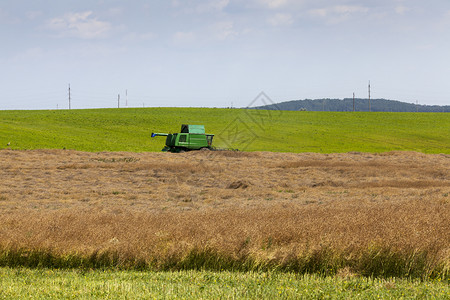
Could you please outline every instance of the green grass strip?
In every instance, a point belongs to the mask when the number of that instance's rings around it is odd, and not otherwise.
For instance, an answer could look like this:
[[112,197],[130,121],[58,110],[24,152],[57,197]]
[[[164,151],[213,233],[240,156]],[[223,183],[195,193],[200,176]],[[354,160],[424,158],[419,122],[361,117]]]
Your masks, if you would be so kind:
[[359,277],[345,277],[331,276],[323,277],[316,275],[300,275],[292,273],[264,272],[234,272],[186,271],[164,272],[120,271],[92,271],[12,268],[0,268],[0,299],[132,299],[448,299],[450,295],[450,286],[441,280],[423,281],[400,279],[378,279]]

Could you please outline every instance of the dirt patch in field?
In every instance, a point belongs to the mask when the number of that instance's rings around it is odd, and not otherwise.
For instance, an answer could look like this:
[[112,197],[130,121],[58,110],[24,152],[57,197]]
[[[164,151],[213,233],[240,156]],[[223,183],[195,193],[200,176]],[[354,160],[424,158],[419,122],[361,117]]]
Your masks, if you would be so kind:
[[356,248],[367,247],[376,242],[399,248],[435,250],[446,260],[450,252],[450,155],[430,155],[412,152],[327,154],[307,153],[300,154],[261,152],[247,153],[222,151],[216,152],[189,152],[180,154],[107,152],[93,153],[64,150],[13,151],[1,150],[0,158],[0,246],[15,245],[39,248],[49,247],[64,252],[79,252],[113,248],[140,256],[158,252],[168,254],[190,248],[209,246],[234,256],[247,250],[257,252],[266,249],[278,249],[277,255],[290,255],[303,247],[315,248],[325,244],[343,248]]

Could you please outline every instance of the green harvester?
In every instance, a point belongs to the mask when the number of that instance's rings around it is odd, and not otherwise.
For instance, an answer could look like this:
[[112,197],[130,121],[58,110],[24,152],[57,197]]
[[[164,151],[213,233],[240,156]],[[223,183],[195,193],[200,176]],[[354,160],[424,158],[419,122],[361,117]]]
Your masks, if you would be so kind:
[[199,150],[203,149],[208,150],[212,150],[212,142],[214,135],[212,134],[206,134],[205,131],[204,125],[189,125],[183,124],[181,127],[181,133],[152,133],[151,137],[162,136],[166,136],[166,142],[165,147],[161,150],[167,152],[172,152],[176,153],[194,150]]

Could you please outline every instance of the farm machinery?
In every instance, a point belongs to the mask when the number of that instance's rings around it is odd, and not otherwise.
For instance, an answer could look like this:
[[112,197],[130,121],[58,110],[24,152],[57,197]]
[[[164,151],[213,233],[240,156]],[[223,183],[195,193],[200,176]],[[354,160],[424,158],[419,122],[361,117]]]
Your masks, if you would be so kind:
[[166,136],[166,141],[165,146],[161,151],[178,153],[193,150],[199,150],[203,149],[208,150],[215,150],[212,146],[212,141],[215,134],[206,134],[205,131],[204,125],[189,125],[183,124],[181,127],[181,133],[152,133],[151,137],[162,136]]

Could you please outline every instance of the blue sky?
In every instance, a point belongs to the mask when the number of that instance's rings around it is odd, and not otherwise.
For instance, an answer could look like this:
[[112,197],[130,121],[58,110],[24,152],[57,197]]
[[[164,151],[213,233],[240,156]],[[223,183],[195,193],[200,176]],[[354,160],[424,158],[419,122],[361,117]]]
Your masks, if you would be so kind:
[[2,68],[0,78],[0,109],[51,109],[68,107],[68,83],[71,85],[72,108],[117,107],[118,93],[122,107],[128,99],[128,107],[173,106],[210,107],[247,106],[262,90],[275,102],[309,98],[351,98],[353,92],[360,98],[367,98],[367,81],[371,80],[371,98],[384,98],[423,104],[450,105],[449,81],[450,77],[450,2],[446,0],[370,0],[366,1],[340,0],[218,0],[203,1],[191,0],[144,1],[102,0],[54,0],[0,0],[0,64]]

